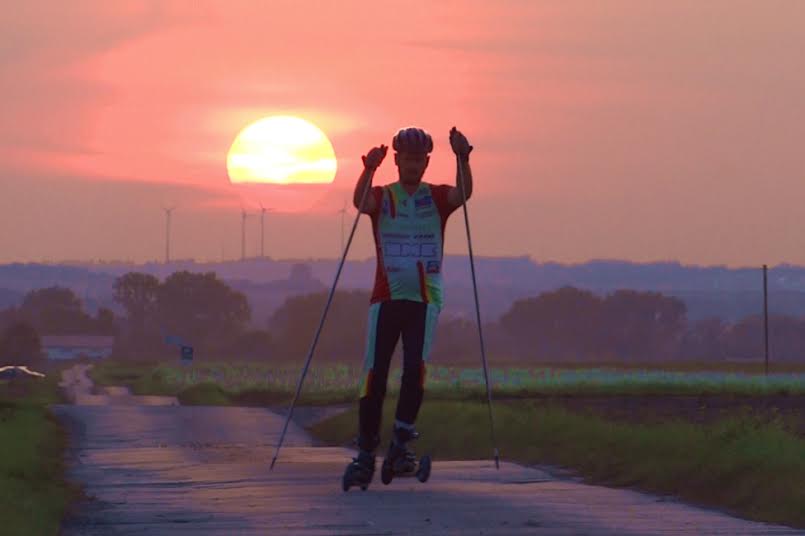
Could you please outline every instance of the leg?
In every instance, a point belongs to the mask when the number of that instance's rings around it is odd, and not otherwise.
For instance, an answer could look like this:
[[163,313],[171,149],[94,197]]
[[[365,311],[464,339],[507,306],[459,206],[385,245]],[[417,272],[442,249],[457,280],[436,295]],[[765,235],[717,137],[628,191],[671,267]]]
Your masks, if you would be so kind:
[[388,301],[370,305],[366,352],[364,367],[365,376],[359,406],[359,446],[361,450],[371,452],[375,450],[379,442],[378,434],[382,416],[382,409],[386,390],[390,361],[400,335],[401,328],[398,302]]
[[414,428],[414,424],[424,395],[425,367],[425,360],[428,356],[433,329],[439,310],[431,304],[409,301],[406,305],[406,311],[402,331],[404,360],[400,392],[391,442],[383,467],[383,482],[387,483],[394,474],[413,474],[417,469],[416,455],[406,444],[418,436]]
[[424,396],[424,385],[426,374],[425,362],[427,361],[439,312],[439,308],[431,304],[416,302],[407,302],[408,310],[403,325],[402,334],[404,359],[400,395],[396,412],[396,427],[412,429]]

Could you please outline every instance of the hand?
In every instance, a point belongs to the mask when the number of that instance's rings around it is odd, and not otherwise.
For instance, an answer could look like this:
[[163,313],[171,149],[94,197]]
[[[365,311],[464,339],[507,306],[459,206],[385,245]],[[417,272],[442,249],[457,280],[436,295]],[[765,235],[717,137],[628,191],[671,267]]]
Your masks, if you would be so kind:
[[449,137],[451,146],[454,153],[463,159],[467,159],[473,148],[469,143],[466,137],[454,127],[450,131]]
[[375,170],[381,164],[387,153],[388,147],[384,145],[380,145],[382,146],[372,148],[366,156],[362,156],[363,163],[365,168]]

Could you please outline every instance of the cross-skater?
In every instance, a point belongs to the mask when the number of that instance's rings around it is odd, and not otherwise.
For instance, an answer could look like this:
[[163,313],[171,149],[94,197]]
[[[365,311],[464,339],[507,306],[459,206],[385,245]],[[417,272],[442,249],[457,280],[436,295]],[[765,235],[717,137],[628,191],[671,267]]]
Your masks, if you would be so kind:
[[[393,139],[394,161],[398,169],[398,181],[384,186],[371,186],[372,179],[387,153],[388,146],[373,147],[363,158],[364,169],[355,187],[353,203],[360,212],[370,216],[376,248],[377,264],[374,287],[369,307],[363,381],[359,410],[358,456],[347,466],[343,481],[344,491],[355,485],[365,489],[371,483],[375,468],[375,459],[391,357],[401,336],[403,348],[403,371],[392,436],[383,467],[383,482],[388,483],[394,475],[418,472],[416,457],[407,443],[418,436],[414,426],[423,398],[427,361],[443,300],[442,271],[444,232],[448,217],[472,195],[472,180],[469,159],[472,148],[465,136],[453,126],[449,134],[450,145],[457,157],[456,185],[431,184],[422,180],[433,149],[432,137],[421,128],[409,127],[398,131]],[[420,471],[429,471],[429,460],[422,459],[417,476],[422,480],[428,477]]]

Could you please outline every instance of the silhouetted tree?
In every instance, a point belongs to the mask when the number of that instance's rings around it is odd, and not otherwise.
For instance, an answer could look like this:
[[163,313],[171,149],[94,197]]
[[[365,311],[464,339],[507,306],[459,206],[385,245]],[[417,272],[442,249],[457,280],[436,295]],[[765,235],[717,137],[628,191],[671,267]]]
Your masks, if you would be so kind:
[[743,319],[728,328],[725,335],[725,352],[729,358],[745,359],[762,358],[764,350],[763,345],[763,316],[755,315]]
[[157,308],[159,321],[166,334],[178,335],[195,346],[201,347],[205,345],[209,348],[220,348],[230,343],[243,332],[249,322],[251,314],[247,299],[243,294],[232,289],[219,279],[214,272],[196,273],[181,271],[171,275],[157,289]]
[[275,351],[273,338],[269,332],[264,330],[250,330],[240,335],[229,345],[220,351],[230,356],[233,360],[244,359],[272,359],[275,355]]
[[38,333],[32,325],[24,322],[19,322],[10,326],[4,331],[0,340],[0,366],[9,365],[35,365],[42,360],[41,342]]
[[[479,339],[475,320],[471,320],[464,318],[452,318],[450,319],[439,319],[437,328],[434,334],[433,343],[431,350],[431,358],[438,361],[453,362],[474,362],[480,355]],[[484,335],[488,335],[487,330]]]
[[770,315],[769,320],[770,354],[770,360],[803,360],[805,357],[805,319],[786,315]]
[[667,359],[675,357],[686,326],[686,306],[681,300],[654,292],[644,292],[632,290],[618,290],[604,299],[602,309],[603,346],[618,358],[639,360],[652,359]]
[[7,328],[21,320],[21,315],[17,307],[10,307],[6,309],[0,310],[0,334]]
[[93,319],[83,311],[81,302],[71,289],[56,286],[47,288],[33,290],[26,294],[19,309],[20,316],[33,325],[38,332],[48,335],[55,335],[78,334],[92,332],[94,327]]
[[[336,291],[317,345],[316,354],[326,359],[353,360],[359,361],[365,352],[367,320],[370,293],[360,290]],[[304,358],[309,350],[329,292],[324,292],[289,297],[272,316],[269,324],[272,332],[275,336],[277,351],[281,358]]]
[[516,341],[518,352],[525,356],[556,360],[567,358],[576,359],[602,355],[604,351],[601,345],[602,336],[601,331],[602,299],[591,292],[570,287],[564,287],[555,291],[543,293],[539,296],[515,301],[511,308],[500,320],[501,325]]
[[730,325],[719,318],[706,318],[689,325],[681,340],[678,356],[683,359],[700,360],[721,360],[726,358],[726,338]]
[[155,324],[155,317],[157,306],[157,298],[160,281],[153,275],[135,272],[130,272],[114,280],[114,300],[126,309],[132,340],[140,340],[146,333],[148,320]]
[[98,310],[95,322],[96,325],[94,331],[95,334],[104,335],[116,335],[117,329],[114,312],[107,308],[102,307]]
[[[769,315],[770,360],[802,360],[805,356],[805,319],[782,315]],[[726,354],[731,358],[763,360],[765,352],[764,343],[764,323],[762,315],[754,315],[743,319],[732,326],[727,331],[725,338]]]

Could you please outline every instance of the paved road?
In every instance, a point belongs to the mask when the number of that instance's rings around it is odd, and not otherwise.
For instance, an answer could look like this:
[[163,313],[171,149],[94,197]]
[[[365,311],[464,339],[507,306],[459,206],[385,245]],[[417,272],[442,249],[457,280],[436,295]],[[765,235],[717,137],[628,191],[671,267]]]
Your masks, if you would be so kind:
[[356,489],[343,494],[339,480],[352,452],[345,449],[313,447],[309,436],[293,424],[273,473],[268,468],[284,418],[265,409],[133,405],[130,400],[120,405],[62,405],[53,409],[73,430],[70,477],[82,483],[93,500],[85,502],[64,526],[64,535],[209,534],[232,535],[459,535],[534,535],[804,534],[794,530],[740,520],[721,514],[634,492],[586,485],[570,480],[557,479],[540,470],[503,463],[499,472],[488,461],[435,462],[430,482],[422,484],[413,479],[400,479],[385,487],[377,479],[366,493]]

